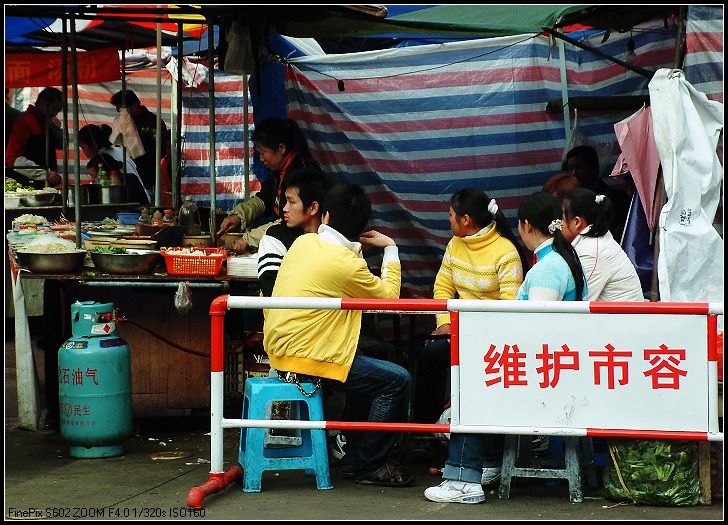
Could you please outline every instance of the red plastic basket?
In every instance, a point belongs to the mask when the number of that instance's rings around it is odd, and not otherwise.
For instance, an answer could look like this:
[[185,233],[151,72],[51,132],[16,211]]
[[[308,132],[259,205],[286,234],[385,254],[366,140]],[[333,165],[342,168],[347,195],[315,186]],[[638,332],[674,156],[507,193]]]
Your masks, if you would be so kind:
[[198,252],[205,252],[205,255],[199,255],[179,253],[179,249],[164,249],[160,250],[165,262],[168,273],[172,275],[195,275],[216,276],[221,272],[222,264],[226,257],[226,251],[221,248],[201,248],[190,248]]

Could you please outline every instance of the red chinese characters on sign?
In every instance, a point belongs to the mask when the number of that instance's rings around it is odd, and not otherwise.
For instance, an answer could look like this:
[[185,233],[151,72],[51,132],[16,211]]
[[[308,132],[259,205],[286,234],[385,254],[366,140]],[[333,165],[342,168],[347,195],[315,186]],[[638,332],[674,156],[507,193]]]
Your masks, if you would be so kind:
[[[61,53],[55,52],[45,52],[43,53],[11,53],[5,55],[5,88],[12,88],[58,86],[62,85],[62,72],[63,66]],[[118,50],[114,47],[77,53],[77,70],[79,83],[88,84],[114,81],[121,79],[121,64]],[[67,78],[72,78],[70,55],[67,61]]]
[[687,375],[687,372],[678,368],[679,363],[685,360],[686,356],[686,349],[669,349],[663,344],[657,349],[644,349],[644,359],[650,363],[654,367],[642,373],[647,377],[652,378],[652,389],[665,388],[679,389],[679,378]]
[[[485,385],[489,387],[501,383],[504,388],[515,386],[527,386],[527,353],[519,349],[518,345],[504,345],[502,351],[491,343],[483,357],[485,365],[484,371],[486,375]],[[663,344],[656,349],[643,349],[644,361],[652,367],[643,372],[644,377],[651,379],[651,389],[680,389],[680,378],[687,376],[687,372],[679,367],[686,358],[686,349],[670,349]],[[609,390],[629,384],[630,378],[630,365],[637,366],[632,362],[633,350],[617,350],[612,344],[606,344],[604,350],[589,350],[587,354],[592,364],[594,385],[602,385],[604,380]],[[565,344],[556,350],[550,352],[549,345],[544,344],[536,357],[540,364],[535,369],[540,378],[539,388],[557,387],[563,371],[580,371],[580,353]]]
[[562,345],[561,350],[557,350],[550,354],[548,345],[544,344],[542,347],[542,352],[536,355],[537,359],[541,361],[542,365],[535,370],[541,375],[542,379],[538,385],[542,388],[549,386],[553,388],[558,384],[562,370],[579,370],[579,352],[571,351],[567,345]]
[[589,356],[603,359],[594,363],[594,385],[600,385],[602,376],[600,372],[604,372],[607,377],[607,385],[609,389],[614,389],[616,374],[620,375],[618,381],[620,385],[626,385],[629,381],[629,371],[627,359],[632,356],[632,351],[618,351],[610,344],[605,345],[606,351],[589,351]]

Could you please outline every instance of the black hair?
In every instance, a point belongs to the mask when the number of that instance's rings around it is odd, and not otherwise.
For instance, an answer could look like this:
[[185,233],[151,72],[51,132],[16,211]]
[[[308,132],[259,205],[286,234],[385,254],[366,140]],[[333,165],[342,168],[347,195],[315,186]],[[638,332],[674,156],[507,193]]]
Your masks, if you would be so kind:
[[58,103],[62,103],[63,99],[63,93],[59,89],[51,87],[47,87],[40,91],[37,97],[37,101],[43,101],[47,104]]
[[602,194],[597,202],[597,195],[594,191],[584,188],[576,188],[566,192],[561,196],[560,201],[564,217],[568,219],[578,216],[585,220],[587,224],[591,225],[591,229],[583,235],[587,237],[601,237],[608,231],[611,223],[613,209],[611,200]]
[[322,216],[329,212],[329,220],[328,225],[352,241],[356,240],[365,229],[371,217],[371,200],[362,187],[356,184],[343,182],[334,184],[326,195],[322,211]]
[[318,168],[319,164],[313,159],[305,137],[297,123],[292,119],[283,119],[274,117],[270,117],[255,125],[252,135],[252,141],[272,150],[276,150],[280,144],[284,144],[286,150],[295,152],[306,167],[311,167]]
[[319,212],[320,212],[327,194],[332,185],[331,181],[328,176],[318,169],[310,168],[301,168],[292,171],[286,175],[282,184],[282,190],[283,194],[288,188],[295,188],[302,203],[305,209],[309,208],[313,202],[319,202]]
[[134,91],[128,89],[124,91],[120,90],[114,94],[111,98],[110,103],[115,106],[121,106],[123,105],[127,107],[135,105],[137,106],[141,106],[141,103],[138,97]]
[[107,124],[98,125],[94,124],[89,124],[79,129],[78,139],[80,143],[84,143],[90,146],[94,146],[98,151],[103,147],[111,146],[110,137],[113,129]]
[[461,216],[467,214],[481,229],[494,221],[498,233],[503,237],[511,241],[518,251],[521,260],[524,276],[530,267],[530,265],[524,249],[513,233],[503,212],[498,209],[494,215],[487,209],[491,199],[485,191],[475,188],[467,188],[458,191],[451,196],[449,203],[455,213]]
[[571,243],[566,240],[560,229],[556,228],[554,232],[550,231],[549,227],[554,220],[560,220],[562,216],[562,210],[557,199],[551,194],[544,192],[536,192],[524,198],[521,202],[517,212],[518,220],[522,222],[528,221],[530,225],[543,234],[553,237],[553,247],[563,258],[569,267],[574,278],[576,287],[576,300],[582,300],[584,289],[584,275],[581,263],[578,255]]
[[592,169],[593,173],[599,174],[599,157],[595,148],[588,145],[580,145],[573,148],[567,152],[562,168],[564,170],[568,169],[566,161],[574,157],[579,157],[585,160]]

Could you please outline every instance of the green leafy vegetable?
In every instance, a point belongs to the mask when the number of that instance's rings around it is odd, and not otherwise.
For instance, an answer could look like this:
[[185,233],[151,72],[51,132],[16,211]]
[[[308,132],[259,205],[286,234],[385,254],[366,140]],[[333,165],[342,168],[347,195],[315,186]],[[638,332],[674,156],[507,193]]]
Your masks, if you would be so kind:
[[692,506],[698,504],[700,496],[698,444],[694,441],[627,439],[609,439],[609,445],[614,457],[604,470],[603,477],[606,498],[615,501],[630,501],[637,504],[664,506]]
[[127,249],[123,247],[105,246],[96,246],[90,251],[93,253],[116,254],[127,254]]
[[23,185],[17,181],[13,179],[9,178],[5,178],[5,192],[15,192],[19,190],[24,190],[33,191],[35,188],[32,186],[27,185]]

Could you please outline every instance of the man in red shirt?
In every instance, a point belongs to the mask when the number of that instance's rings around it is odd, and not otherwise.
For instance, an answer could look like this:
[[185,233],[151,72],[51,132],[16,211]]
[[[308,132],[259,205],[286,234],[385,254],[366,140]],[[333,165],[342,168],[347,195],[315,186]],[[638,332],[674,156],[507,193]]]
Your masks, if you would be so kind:
[[40,92],[34,105],[29,105],[27,109],[18,116],[14,123],[7,143],[5,159],[6,175],[25,185],[31,185],[39,189],[45,186],[46,182],[51,186],[57,186],[63,181],[58,173],[56,150],[63,148],[61,122],[55,117],[62,109],[62,92],[55,88],[47,87]]

